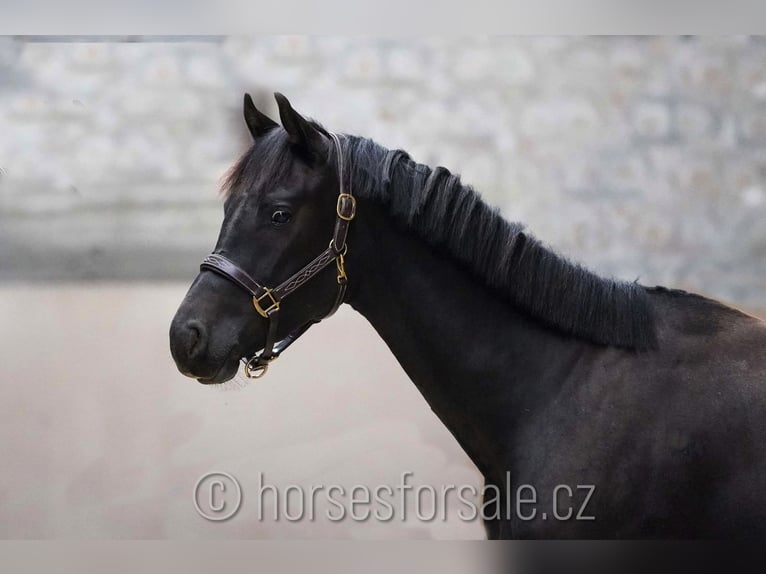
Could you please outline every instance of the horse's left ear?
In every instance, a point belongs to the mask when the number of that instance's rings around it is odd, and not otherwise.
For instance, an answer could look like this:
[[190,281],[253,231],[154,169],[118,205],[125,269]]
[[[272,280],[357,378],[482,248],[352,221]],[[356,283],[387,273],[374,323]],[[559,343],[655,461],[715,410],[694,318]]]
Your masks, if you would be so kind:
[[306,119],[293,109],[287,98],[282,94],[277,92],[274,95],[278,105],[281,123],[288,134],[290,143],[305,150],[310,153],[318,153],[322,150],[326,143],[321,133]]

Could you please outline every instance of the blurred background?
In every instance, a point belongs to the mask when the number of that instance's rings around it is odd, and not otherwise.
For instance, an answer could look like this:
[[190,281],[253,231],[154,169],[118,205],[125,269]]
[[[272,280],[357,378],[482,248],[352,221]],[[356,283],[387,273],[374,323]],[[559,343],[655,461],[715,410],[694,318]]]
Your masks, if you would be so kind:
[[[297,109],[333,130],[368,136],[389,147],[403,147],[419,162],[450,167],[506,214],[559,251],[605,275],[698,291],[766,317],[766,39],[758,37],[491,37],[401,39],[276,36],[179,38],[0,38],[0,460],[0,537],[258,538],[357,537],[482,538],[483,527],[457,519],[384,523],[259,521],[246,499],[260,471],[271,484],[397,484],[402,471],[413,471],[415,484],[481,484],[479,475],[363,318],[348,309],[309,332],[258,384],[207,389],[176,373],[166,339],[169,323],[201,260],[213,247],[223,213],[217,190],[222,175],[249,143],[241,114],[242,92],[251,92],[259,108],[277,117],[272,91],[285,92]],[[194,512],[191,493],[197,478],[211,470],[226,470],[241,479],[246,505],[233,520],[215,525]],[[355,348],[341,363],[329,350],[329,339]]]

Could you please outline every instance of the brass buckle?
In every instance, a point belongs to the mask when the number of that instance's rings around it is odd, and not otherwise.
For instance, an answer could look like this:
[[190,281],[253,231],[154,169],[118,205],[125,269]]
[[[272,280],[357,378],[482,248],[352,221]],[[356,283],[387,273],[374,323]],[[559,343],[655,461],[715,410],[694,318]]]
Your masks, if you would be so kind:
[[[259,297],[253,296],[253,303],[255,308],[259,314],[265,318],[269,319],[269,313],[280,309],[280,303],[273,296],[270,289],[265,289],[264,294]],[[261,305],[261,300],[268,296],[271,302],[267,308],[263,309]]]
[[[263,377],[267,373],[270,361],[275,359],[277,357],[273,357],[268,363],[257,363],[261,359],[255,355],[245,364],[244,371],[247,378],[252,379],[258,379]],[[256,364],[252,366],[250,365],[256,360]]]
[[[350,194],[346,193],[341,193],[338,197],[336,206],[336,210],[337,216],[341,219],[345,221],[350,221],[354,219],[356,211],[356,200],[354,196]],[[344,200],[351,200],[351,214],[347,216],[342,213],[342,204]]]

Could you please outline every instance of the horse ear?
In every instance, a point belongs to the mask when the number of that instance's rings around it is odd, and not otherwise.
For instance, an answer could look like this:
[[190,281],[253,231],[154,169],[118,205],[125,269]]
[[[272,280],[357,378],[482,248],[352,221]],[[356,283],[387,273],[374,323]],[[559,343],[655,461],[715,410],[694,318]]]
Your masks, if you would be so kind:
[[320,132],[306,119],[293,109],[287,98],[282,94],[277,92],[274,95],[278,105],[280,117],[283,127],[288,133],[290,143],[311,152],[318,152],[324,144],[323,138]]
[[244,115],[245,121],[250,132],[254,139],[256,139],[274,128],[278,127],[278,124],[257,109],[250,95],[245,92],[244,99]]

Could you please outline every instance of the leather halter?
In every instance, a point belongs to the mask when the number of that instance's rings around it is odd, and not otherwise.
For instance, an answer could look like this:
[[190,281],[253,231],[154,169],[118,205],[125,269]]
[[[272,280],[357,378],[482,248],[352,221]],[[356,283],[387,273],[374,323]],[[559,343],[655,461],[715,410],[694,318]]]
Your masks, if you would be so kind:
[[308,321],[287,335],[284,339],[276,340],[281,304],[284,298],[302,286],[332,263],[336,262],[338,291],[331,309],[322,319],[332,316],[344,300],[347,283],[344,257],[347,251],[346,241],[350,222],[354,219],[356,212],[356,200],[350,191],[345,190],[343,175],[343,158],[340,140],[336,134],[328,132],[334,143],[337,151],[339,190],[336,207],[336,221],[333,236],[328,246],[323,252],[281,284],[273,288],[264,287],[233,262],[220,254],[213,253],[205,258],[200,266],[201,270],[212,270],[242,288],[250,294],[256,311],[269,322],[263,349],[250,358],[242,358],[247,378],[260,378],[266,374],[270,362],[274,360],[291,344],[321,319]]

